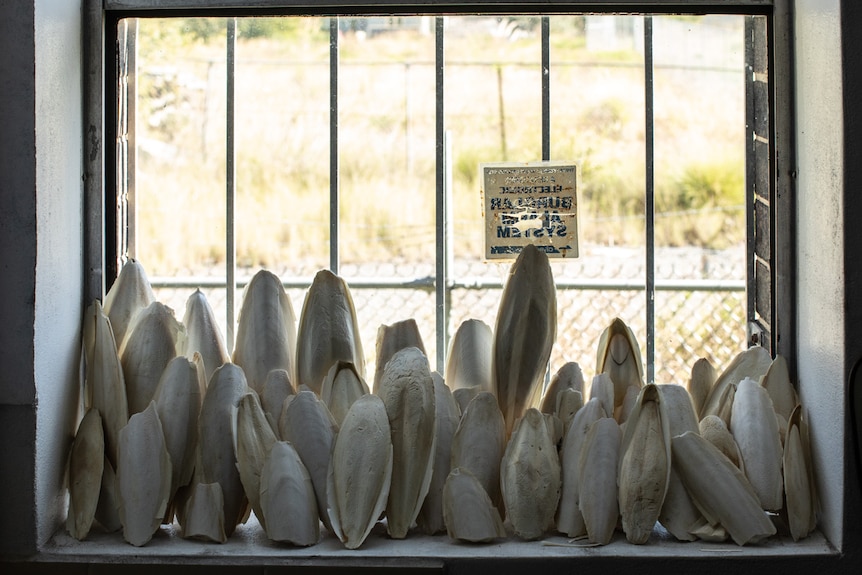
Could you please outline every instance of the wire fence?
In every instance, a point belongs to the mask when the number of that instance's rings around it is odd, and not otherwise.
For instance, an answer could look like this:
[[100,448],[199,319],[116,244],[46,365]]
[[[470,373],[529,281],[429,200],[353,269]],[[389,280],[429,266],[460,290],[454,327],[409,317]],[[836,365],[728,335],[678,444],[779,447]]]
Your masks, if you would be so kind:
[[[747,345],[744,261],[738,249],[717,251],[688,248],[657,250],[655,324],[655,380],[661,383],[687,383],[693,362],[705,356],[720,370]],[[557,288],[557,336],[549,364],[552,373],[569,360],[579,362],[587,379],[595,375],[596,348],[601,332],[618,316],[633,328],[645,359],[646,305],[640,249],[599,249],[577,261],[552,263]],[[433,265],[382,262],[342,265],[340,273],[351,287],[369,374],[374,373],[376,336],[379,326],[410,318],[417,322],[431,366],[436,365],[436,305]],[[509,264],[458,261],[449,290],[448,337],[467,319],[481,319],[493,329]],[[223,269],[213,269],[191,277],[151,278],[158,298],[182,315],[187,297],[200,285],[222,324],[226,315]],[[306,292],[316,269],[297,267],[273,271],[284,281],[298,320]],[[245,285],[256,269],[237,270],[240,286]]]

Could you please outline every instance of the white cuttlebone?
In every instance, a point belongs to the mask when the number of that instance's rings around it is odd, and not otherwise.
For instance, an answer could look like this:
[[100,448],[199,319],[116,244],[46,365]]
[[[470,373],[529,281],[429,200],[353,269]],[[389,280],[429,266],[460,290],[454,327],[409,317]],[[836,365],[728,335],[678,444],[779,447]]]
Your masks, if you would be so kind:
[[768,392],[753,379],[745,378],[739,383],[735,396],[729,429],[737,443],[744,463],[745,472],[764,509],[770,511],[779,511],[783,505],[782,450],[777,421]]
[[714,367],[707,358],[699,358],[692,366],[690,378],[687,383],[687,388],[691,396],[698,417],[702,419],[702,410],[707,397],[717,378],[717,373]]
[[561,484],[560,460],[544,417],[538,409],[530,408],[524,414],[513,431],[505,451],[501,465],[500,483],[508,518],[516,535],[527,540],[536,540],[552,527],[560,496]]
[[612,418],[604,416],[589,426],[579,457],[579,508],[585,525],[588,538],[591,542],[603,545],[610,543],[619,518],[619,507],[617,493],[617,475],[622,434],[618,423]]
[[433,535],[446,529],[443,514],[443,490],[450,468],[453,437],[460,421],[460,411],[449,388],[439,373],[433,371],[432,376],[434,384],[436,419],[436,431],[435,450],[431,482],[417,519],[417,524],[424,533]]
[[250,387],[261,395],[268,374],[275,369],[285,369],[293,382],[295,378],[296,328],[296,318],[289,295],[285,292],[282,282],[275,274],[266,270],[259,270],[245,288],[237,328],[235,346],[233,352],[233,362],[243,368]]
[[725,529],[719,524],[711,524],[701,515],[700,520],[692,525],[690,531],[693,536],[703,541],[719,543],[727,541],[729,535]]
[[122,267],[120,273],[107,293],[104,300],[104,309],[111,322],[118,349],[122,345],[135,315],[151,304],[156,299],[144,268],[137,259],[129,259]]
[[327,507],[333,531],[347,549],[355,549],[361,546],[386,507],[391,479],[393,459],[393,450],[387,413],[383,402],[378,396],[369,394],[358,399],[350,408],[334,444],[327,479]]
[[679,541],[695,541],[699,536],[693,531],[692,526],[704,522],[703,516],[690,496],[677,471],[674,462],[672,461],[669,478],[668,487],[658,520],[661,525]]
[[587,433],[591,425],[600,419],[608,416],[601,402],[597,397],[587,402],[575,415],[565,433],[560,453],[561,473],[561,491],[556,520],[556,530],[572,538],[586,534],[586,526],[579,507],[579,479],[580,473],[579,466],[580,456]]
[[[702,516],[686,490],[672,462],[667,492],[659,516],[659,522],[677,539],[681,541],[692,541],[697,538],[691,531],[691,526],[702,520]],[[688,431],[699,433],[699,425],[693,402],[687,389],[683,386],[672,384],[664,384],[659,386],[666,409],[669,432],[671,438]]]
[[356,312],[349,287],[343,279],[325,268],[317,272],[305,298],[297,332],[296,348],[296,376],[297,386],[305,385],[320,395],[322,383],[333,364],[339,361],[351,362],[361,378],[365,378],[365,359]]
[[449,344],[445,374],[446,384],[453,390],[468,387],[477,387],[481,390],[491,390],[491,354],[493,342],[493,336],[490,326],[478,319],[467,319],[460,324]]
[[443,516],[448,536],[453,539],[477,543],[482,542],[489,542],[506,536],[506,531],[498,510],[491,501],[486,491],[469,470],[461,468],[453,468],[447,476],[443,491]]
[[629,542],[639,544],[646,543],[660,514],[669,483],[671,466],[670,437],[666,407],[658,386],[648,383],[640,392],[637,403],[626,423],[622,444],[618,475],[620,511],[623,529]]
[[85,381],[88,406],[97,409],[102,417],[106,455],[115,469],[118,457],[119,430],[128,423],[129,415],[127,395],[123,371],[109,318],[103,313],[100,303],[96,300],[87,309],[84,322],[84,342],[86,362],[86,370]]
[[215,371],[203,399],[199,421],[199,433],[198,452],[195,479],[196,483],[220,483],[223,499],[223,513],[225,533],[227,537],[231,536],[237,524],[244,520],[248,513],[248,504],[236,463],[234,436],[239,402],[249,389],[242,368],[232,363],[226,363]]
[[758,542],[774,534],[777,530],[762,508],[755,492],[743,473],[726,458],[714,445],[694,432],[687,432],[671,439],[674,462],[683,482],[696,504],[711,525],[721,525],[738,545]]
[[291,443],[297,451],[310,475],[318,506],[318,513],[328,530],[333,531],[329,515],[327,511],[328,499],[327,493],[328,485],[327,475],[331,464],[330,458],[339,427],[323,401],[313,391],[305,390],[286,399],[279,422],[279,433],[282,439]]
[[543,414],[543,415],[548,432],[552,442],[556,446],[560,447],[564,432],[562,422],[555,414]]
[[459,407],[460,413],[463,415],[467,408],[467,407],[474,397],[482,391],[487,391],[479,388],[479,386],[472,387],[455,389],[453,392],[453,396]]
[[171,462],[155,403],[151,401],[146,409],[132,416],[127,425],[120,432],[119,459],[117,473],[119,500],[119,515],[123,528],[123,536],[126,541],[138,547],[147,543],[158,529],[164,517],[170,495],[171,477]]
[[282,412],[285,400],[290,396],[295,395],[296,391],[290,379],[288,372],[283,369],[275,369],[268,373],[261,393],[259,399],[267,420],[275,433],[280,439],[280,432],[278,428],[278,422]]
[[699,423],[699,431],[700,435],[709,441],[733,463],[737,467],[744,472],[744,463],[737,444],[724,421],[718,415],[710,415],[703,418]]
[[538,404],[541,394],[542,383],[556,334],[557,313],[555,284],[547,255],[531,244],[525,246],[512,266],[502,294],[494,330],[494,342],[492,352],[492,386],[505,421],[507,437],[511,434],[516,422],[528,408]]
[[707,415],[718,414],[723,395],[726,391],[726,387],[731,385],[735,386],[746,377],[752,378],[756,381],[766,373],[772,363],[772,359],[768,351],[760,346],[754,346],[736,355],[714,382],[698,414],[701,419]]
[[572,420],[576,414],[584,405],[583,395],[581,391],[569,388],[561,390],[557,395],[557,404],[554,412],[559,419],[562,425],[564,438]]
[[788,422],[794,410],[799,403],[798,396],[790,380],[786,358],[778,353],[769,368],[760,381],[760,383],[767,391],[773,403],[773,407],[776,413],[782,418],[784,422]]
[[503,515],[503,504],[500,486],[500,468],[502,457],[506,447],[505,423],[496,398],[489,392],[479,392],[468,404],[462,415],[452,440],[450,469],[460,468],[468,470],[479,482],[487,492],[493,504]]
[[119,351],[123,372],[130,415],[144,410],[153,398],[161,376],[170,361],[178,355],[185,355],[182,351],[185,338],[185,327],[175,319],[173,310],[160,302],[155,301],[136,315],[129,332]]
[[243,488],[251,506],[262,527],[266,530],[268,525],[267,518],[262,508],[260,498],[262,469],[270,450],[277,440],[276,436],[265,416],[256,393],[250,390],[239,401],[236,418],[235,437],[237,467]]
[[614,414],[614,417],[621,425],[625,423],[635,406],[641,388],[632,385],[628,387],[624,396],[622,404],[616,407]]
[[583,394],[584,390],[584,377],[581,368],[577,362],[570,361],[562,365],[552,377],[544,393],[541,404],[540,410],[544,413],[557,413],[557,407],[559,403],[559,396],[563,391],[571,389]]
[[[178,489],[191,481],[197,452],[198,424],[202,399],[200,392],[198,369],[196,365],[183,356],[177,356],[169,362],[161,377],[155,393],[154,399],[165,438],[166,446],[171,459],[172,467],[170,498],[171,503]],[[167,523],[172,522],[174,510],[172,503],[168,508],[165,519]]]
[[115,470],[109,459],[105,456],[104,461],[99,498],[95,514],[96,521],[108,532],[114,532],[119,530],[122,526],[119,516],[119,496]]
[[589,393],[589,400],[596,398],[601,402],[604,410],[608,417],[613,417],[615,413],[615,384],[608,373],[600,373],[592,378]]
[[788,429],[788,420],[784,419],[782,415],[775,413],[776,420],[779,431],[780,442],[783,450],[785,444],[786,436]]
[[196,483],[190,487],[191,491],[182,514],[181,527],[181,537],[223,543],[227,541],[224,519],[224,500],[220,484],[217,481],[213,483]]
[[69,501],[66,528],[75,539],[82,540],[88,535],[94,520],[99,499],[105,459],[105,449],[102,419],[97,409],[90,408],[80,422],[70,450],[69,463]]
[[193,359],[195,353],[199,353],[204,365],[204,371],[205,381],[209,381],[215,369],[231,360],[222,334],[217,322],[213,311],[204,293],[197,289],[187,300],[183,319],[183,323],[186,329],[186,357]]
[[337,423],[340,424],[353,402],[361,396],[370,393],[369,389],[364,379],[352,363],[345,361],[337,361],[330,369],[323,381],[320,392],[320,396]]
[[436,439],[436,406],[433,380],[425,353],[417,348],[410,347],[398,351],[387,363],[375,393],[384,401],[392,434],[393,464],[390,490],[386,510],[388,535],[396,539],[404,538],[416,519],[429,489],[433,471]]
[[730,383],[724,387],[724,388],[718,403],[717,410],[715,413],[729,428],[731,419],[735,396],[738,385],[737,383]]
[[686,431],[690,431],[699,432],[699,419],[694,408],[694,404],[688,391],[685,387],[675,384],[662,384],[658,386],[665,404],[665,409],[669,431],[671,437],[682,434]]
[[[629,386],[634,386],[639,389],[643,386],[644,370],[639,347],[633,331],[623,320],[617,317],[613,319],[611,323],[602,333],[597,347],[597,353],[596,374],[607,373],[614,384],[614,408],[621,405]],[[614,413],[612,408],[608,413]]]
[[268,518],[265,530],[267,535],[271,540],[290,543],[299,546],[308,546],[316,544],[320,537],[320,524],[316,499],[309,474],[295,449],[290,443],[278,441],[271,448],[261,471],[260,480],[260,504],[264,513]]
[[192,363],[195,365],[198,378],[198,385],[201,401],[205,394],[209,380],[206,375],[206,371],[203,359],[199,353],[193,353],[191,359]]
[[415,319],[411,318],[388,325],[380,325],[377,332],[375,352],[376,356],[375,371],[371,393],[376,393],[387,362],[400,350],[409,347],[416,347],[425,354],[424,344]]
[[783,451],[784,485],[788,523],[792,538],[796,541],[806,537],[816,526],[817,499],[807,426],[802,416],[802,405],[797,405],[789,419],[787,437]]

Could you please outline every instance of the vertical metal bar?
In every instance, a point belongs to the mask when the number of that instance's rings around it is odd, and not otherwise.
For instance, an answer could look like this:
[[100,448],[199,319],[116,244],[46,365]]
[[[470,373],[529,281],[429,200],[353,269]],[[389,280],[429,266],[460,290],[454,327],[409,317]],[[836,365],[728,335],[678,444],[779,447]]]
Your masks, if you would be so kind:
[[338,81],[339,59],[339,23],[337,17],[330,17],[330,24],[330,160],[330,191],[329,195],[330,209],[330,271],[338,275],[339,265],[339,165],[338,142]]
[[796,291],[796,203],[795,199],[796,173],[795,142],[792,120],[794,85],[793,68],[793,14],[792,3],[787,0],[776,0],[772,18],[772,25],[768,30],[768,41],[772,47],[769,65],[770,93],[773,99],[770,108],[772,116],[770,124],[773,130],[774,170],[773,182],[774,191],[770,204],[773,211],[772,232],[774,240],[773,289],[773,354],[781,354],[787,358],[791,381],[796,381],[796,315],[795,311]]
[[548,16],[542,16],[541,21],[542,72],[542,159],[546,161],[550,160],[551,153],[550,150],[550,43],[550,20]]
[[104,38],[116,39],[117,28],[109,29],[107,35],[101,0],[86,0],[84,10],[84,37],[83,47],[85,108],[84,113],[84,166],[85,174],[84,233],[85,259],[83,300],[81,309],[85,309],[94,299],[102,299],[105,292],[105,261],[106,255],[104,234],[105,226],[105,194],[114,187],[105,185],[104,142],[109,141],[105,139],[105,113],[102,94],[107,94],[106,102],[111,101],[110,92],[105,92],[105,61]]
[[112,261],[119,273],[126,256],[128,222],[127,221],[128,159],[128,64],[129,46],[128,39],[131,19],[126,18],[120,22],[117,29],[118,37],[116,66],[117,70],[116,99],[117,113],[113,121],[116,131],[115,149],[116,153],[116,176],[115,181],[116,191],[111,201],[115,224],[112,235],[116,249],[113,255]]
[[236,191],[235,140],[235,92],[236,18],[228,18],[227,23],[226,54],[226,272],[227,344],[228,350],[232,350],[234,343],[235,295],[236,287],[235,198]]
[[411,73],[411,62],[404,62],[404,95],[405,117],[405,171],[407,179],[407,185],[412,187],[413,163],[412,136],[412,128],[411,124],[412,112],[412,101],[410,95]]
[[[541,39],[542,101],[541,105],[542,123],[542,161],[550,161],[550,150],[550,20],[548,16],[541,17]],[[549,361],[545,375],[543,389],[543,393],[549,384],[551,376],[551,371],[552,367]]]
[[500,136],[501,154],[502,158],[504,161],[508,160],[507,154],[507,150],[505,110],[505,102],[503,84],[503,71],[502,64],[498,64],[496,67],[498,103],[498,123]]
[[136,65],[137,53],[137,40],[138,18],[131,18],[129,22],[127,38],[127,59],[126,114],[127,146],[126,150],[127,166],[125,171],[126,175],[126,222],[127,226],[125,251],[130,258],[137,258],[137,244],[136,240],[137,224],[136,195],[136,166],[137,162],[136,129],[137,75]]
[[754,64],[755,55],[754,46],[754,22],[752,16],[746,16],[744,28],[744,78],[745,100],[745,197],[746,235],[746,277],[747,285],[751,286],[746,293],[747,298],[746,313],[748,329],[750,330],[756,320],[755,297],[757,292],[753,288],[755,280],[755,220],[754,216],[756,169],[755,134],[754,75],[755,71]]
[[448,275],[446,267],[446,235],[445,231],[446,221],[446,154],[444,104],[444,17],[435,17],[435,73],[436,133],[435,137],[436,155],[436,275],[435,285],[436,305],[436,368],[439,373],[445,373],[445,359],[447,332],[447,322],[446,296]]
[[655,282],[654,215],[654,86],[653,37],[653,22],[651,16],[644,16],[644,63],[645,85],[645,116],[646,180],[645,184],[646,192],[645,212],[646,244],[646,374],[648,384],[655,381]]
[[[443,222],[444,230],[444,259],[445,263],[443,280],[445,288],[444,294],[443,323],[444,329],[442,330],[443,336],[439,342],[444,352],[448,352],[448,333],[450,321],[453,282],[451,276],[454,269],[454,257],[453,248],[454,244],[453,193],[453,171],[454,167],[453,154],[453,139],[451,130],[444,130],[444,167],[445,171],[444,206],[444,218]],[[444,362],[442,369],[445,369],[446,354],[438,352],[438,357],[442,356]],[[442,376],[445,372],[439,371]]]

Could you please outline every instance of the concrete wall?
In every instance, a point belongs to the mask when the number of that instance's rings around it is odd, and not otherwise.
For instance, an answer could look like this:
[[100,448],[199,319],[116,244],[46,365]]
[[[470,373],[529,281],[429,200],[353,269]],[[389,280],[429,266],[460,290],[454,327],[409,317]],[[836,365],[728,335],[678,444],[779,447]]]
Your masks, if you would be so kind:
[[807,406],[810,419],[816,421],[811,430],[825,518],[822,527],[828,538],[840,549],[842,542],[844,460],[837,451],[843,446],[834,439],[844,433],[843,383],[845,366],[844,293],[842,283],[845,245],[842,236],[842,221],[847,215],[842,204],[842,176],[844,161],[842,154],[842,101],[840,4],[838,0],[798,0],[796,4],[795,18],[797,142],[797,178],[798,345],[799,378],[803,404]]
[[83,283],[83,169],[82,76],[81,2],[65,0],[37,0],[35,4],[36,120],[36,280],[34,336],[34,372],[37,406],[36,490],[38,542],[45,541],[56,529],[58,518],[65,517],[66,505],[63,484],[68,446],[75,432],[78,391],[77,384],[82,316],[80,303]]
[[53,532],[66,512],[62,486],[65,451],[74,426],[74,387],[77,377],[82,285],[81,20],[81,0],[38,0],[0,3],[0,126],[4,126],[0,149],[0,282],[0,425],[0,510],[0,553],[29,554]]

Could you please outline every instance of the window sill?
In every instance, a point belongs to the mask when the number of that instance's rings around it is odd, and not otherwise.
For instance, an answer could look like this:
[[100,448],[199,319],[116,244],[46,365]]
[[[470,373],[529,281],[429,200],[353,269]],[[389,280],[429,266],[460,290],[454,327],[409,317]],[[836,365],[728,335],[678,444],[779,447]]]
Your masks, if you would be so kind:
[[550,535],[541,541],[524,541],[514,537],[483,545],[454,542],[444,534],[433,537],[412,532],[405,541],[388,539],[383,525],[378,524],[359,550],[348,550],[331,534],[322,529],[322,540],[315,546],[301,548],[270,541],[252,515],[248,524],[239,526],[231,538],[224,544],[181,539],[177,525],[163,526],[146,546],[135,547],[126,543],[120,533],[108,534],[94,530],[84,542],[77,542],[62,528],[30,562],[49,564],[96,564],[157,565],[180,572],[184,566],[221,566],[232,572],[264,572],[264,566],[285,566],[335,569],[348,568],[384,568],[435,570],[453,573],[463,568],[471,573],[490,572],[499,575],[509,569],[519,571],[526,566],[566,570],[590,566],[605,573],[610,566],[616,573],[630,565],[640,570],[652,562],[666,566],[670,563],[683,562],[687,565],[697,564],[699,573],[709,572],[709,565],[723,566],[715,571],[727,573],[728,566],[739,564],[787,564],[790,573],[815,564],[820,572],[833,561],[840,563],[840,555],[819,531],[796,543],[788,537],[775,536],[760,545],[740,547],[732,543],[678,542],[661,529],[656,530],[646,545],[630,545],[620,531],[608,546],[590,546],[585,540],[572,543],[565,537]]

